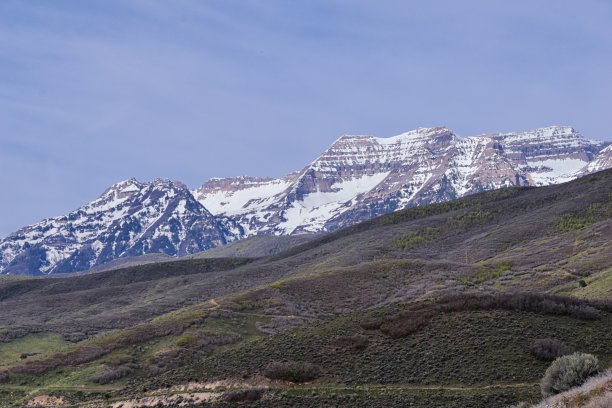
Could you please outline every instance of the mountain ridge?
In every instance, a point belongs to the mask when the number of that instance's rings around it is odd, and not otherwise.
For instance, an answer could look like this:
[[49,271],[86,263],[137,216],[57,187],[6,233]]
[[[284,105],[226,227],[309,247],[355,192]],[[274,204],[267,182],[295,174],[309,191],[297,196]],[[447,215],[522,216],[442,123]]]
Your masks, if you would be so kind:
[[0,265],[4,273],[33,275],[84,270],[124,256],[133,256],[148,253],[161,252],[170,255],[182,255],[218,246],[234,239],[233,234],[215,217],[197,202],[184,184],[158,178],[151,183],[141,183],[134,179],[127,179],[108,188],[97,199],[65,216],[49,218],[11,234],[0,243]]
[[[176,396],[176,390],[211,392],[212,384],[230,384],[240,390],[266,386],[259,406],[313,406],[349,404],[353,406],[405,406],[408,400],[416,407],[477,407],[510,406],[522,401],[539,401],[540,391],[536,385],[550,363],[532,352],[530,345],[537,339],[554,338],[581,351],[596,354],[603,368],[612,365],[612,343],[608,340],[612,316],[611,292],[612,168],[567,183],[539,188],[517,187],[479,193],[448,202],[406,209],[378,217],[261,258],[203,258],[196,256],[76,276],[30,278],[4,277],[0,281],[0,340],[5,343],[3,367],[5,385],[13,392],[0,394],[0,400],[24,407],[33,396],[32,390],[61,395],[74,406],[108,406],[143,397]],[[322,370],[305,388],[292,382],[279,382],[267,375],[269,364],[286,361],[313,364]],[[393,388],[392,398],[378,399],[382,388]],[[96,388],[102,375],[115,388]],[[235,406],[220,396],[211,406]],[[74,393],[76,386],[93,392]]]
[[320,155],[301,170],[280,178],[246,176],[208,179],[202,186],[191,190],[182,182],[159,179],[143,183],[133,178],[121,181],[106,189],[100,197],[67,215],[48,219],[21,229],[0,241],[0,273],[34,275],[86,270],[116,259],[154,253],[176,256],[188,255],[256,235],[288,235],[329,232],[384,214],[409,207],[446,201],[483,191],[512,186],[541,186],[565,182],[587,174],[612,167],[612,143],[588,140],[570,126],[553,126],[530,131],[486,134],[461,138],[446,127],[420,128],[387,138],[364,135],[344,135],[338,138]]
[[[486,190],[515,185],[547,185],[571,180],[581,175],[606,168],[610,161],[596,157],[609,143],[589,141],[569,126],[555,126],[527,132],[498,133],[471,137],[459,137],[445,127],[421,128],[388,138],[358,135],[344,135],[339,138],[324,152],[295,176],[264,181],[262,189],[274,184],[279,188],[273,197],[267,195],[262,200],[256,187],[210,191],[203,187],[194,190],[194,195],[207,208],[213,207],[221,214],[229,215],[245,228],[245,232],[288,234],[306,232],[331,231],[356,222],[405,207],[443,201]],[[349,194],[334,196],[338,191]],[[214,207],[220,201],[225,205]],[[231,177],[224,182],[233,183]]]

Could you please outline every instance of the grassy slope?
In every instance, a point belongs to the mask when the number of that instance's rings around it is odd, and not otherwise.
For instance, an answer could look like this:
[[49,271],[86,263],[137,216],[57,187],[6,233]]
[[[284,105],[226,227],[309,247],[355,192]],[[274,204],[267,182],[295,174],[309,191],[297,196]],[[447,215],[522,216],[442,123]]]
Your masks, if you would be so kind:
[[[465,406],[481,406],[478,401],[506,403],[538,395],[534,386],[546,365],[528,354],[526,345],[536,337],[555,336],[582,350],[596,352],[606,364],[610,364],[609,314],[594,322],[522,312],[497,311],[456,313],[436,317],[425,329],[401,340],[361,329],[357,322],[369,313],[391,313],[389,308],[402,308],[411,302],[459,292],[536,291],[574,295],[580,297],[610,299],[610,263],[612,224],[607,210],[612,192],[612,172],[608,171],[560,186],[536,189],[512,189],[482,194],[453,202],[403,211],[343,230],[268,258],[256,260],[195,260],[148,265],[64,279],[5,280],[0,282],[1,330],[5,341],[32,333],[59,333],[71,340],[81,340],[26,359],[32,368],[60,360],[59,366],[37,373],[12,374],[7,399],[17,401],[36,386],[45,389],[80,387],[93,393],[122,393],[197,379],[257,377],[268,362],[285,358],[314,362],[322,367],[324,374],[307,393],[300,387],[281,387],[267,393],[277,403],[315,403],[332,399],[353,398],[355,405],[387,404],[399,399],[405,401],[427,395],[429,405],[454,406],[460,397]],[[135,366],[130,375],[105,386],[90,383],[94,374],[109,370],[113,356],[121,356]],[[330,344],[335,336],[352,334],[368,336],[370,344],[363,352],[336,350]],[[103,351],[103,355],[73,366],[69,352],[94,345]],[[237,342],[194,348],[188,342],[214,342],[221,336],[241,336]],[[18,352],[33,352],[26,338],[4,345]],[[165,365],[152,382],[150,371],[161,360]],[[481,388],[483,384],[518,384],[512,387]],[[356,384],[372,388],[370,393],[359,393]],[[432,385],[445,387],[445,392],[422,389]],[[51,352],[63,350],[63,354],[50,360]],[[179,309],[162,318],[149,319]]]
[[312,240],[316,238],[316,234],[303,234],[292,236],[278,236],[268,235],[256,236],[233,242],[226,245],[201,252],[189,257],[194,259],[205,258],[234,257],[260,257],[274,255],[296,246]]

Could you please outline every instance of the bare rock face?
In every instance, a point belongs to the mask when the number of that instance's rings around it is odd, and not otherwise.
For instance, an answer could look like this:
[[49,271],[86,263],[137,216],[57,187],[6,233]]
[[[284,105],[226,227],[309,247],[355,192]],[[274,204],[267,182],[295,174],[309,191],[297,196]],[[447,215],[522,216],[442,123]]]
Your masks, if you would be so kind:
[[247,176],[209,180],[192,192],[181,183],[164,180],[142,183],[132,179],[115,184],[94,201],[65,216],[44,220],[37,224],[23,228],[0,241],[0,273],[44,274],[85,270],[119,258],[154,253],[181,256],[220,246],[237,239],[263,234],[288,235],[333,231],[379,215],[409,207],[447,201],[478,192],[512,186],[540,186],[565,182],[587,174],[612,167],[612,145],[586,139],[570,127],[556,126],[525,132],[459,137],[446,127],[421,128],[388,138],[368,136],[342,136],[315,160],[300,171],[278,179]]

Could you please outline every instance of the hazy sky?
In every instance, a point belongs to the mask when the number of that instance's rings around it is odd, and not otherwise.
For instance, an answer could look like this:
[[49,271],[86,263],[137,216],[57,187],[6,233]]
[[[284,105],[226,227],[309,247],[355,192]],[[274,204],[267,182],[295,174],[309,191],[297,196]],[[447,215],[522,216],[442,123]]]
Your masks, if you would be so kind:
[[0,215],[0,236],[45,217],[63,214],[98,196],[110,184],[130,176],[146,181],[158,177],[178,179],[193,187],[212,176],[259,175],[280,176],[306,165],[341,134],[352,133],[388,136],[418,127],[446,125],[460,135],[528,129],[555,124],[570,124],[590,138],[612,139],[612,1],[606,0],[488,0],[476,1],[236,0],[200,1],[162,0],[38,1],[0,0],[0,8]]

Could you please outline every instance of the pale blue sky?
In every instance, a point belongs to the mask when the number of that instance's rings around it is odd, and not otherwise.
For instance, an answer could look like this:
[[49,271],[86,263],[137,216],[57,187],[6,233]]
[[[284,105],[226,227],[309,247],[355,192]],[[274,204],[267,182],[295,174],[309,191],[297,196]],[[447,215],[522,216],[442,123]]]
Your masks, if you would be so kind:
[[3,193],[0,202],[0,236],[45,217],[63,214],[98,196],[111,183],[130,177],[148,180],[158,177],[179,179],[194,187],[212,176],[257,175],[281,176],[308,163],[341,134],[352,133],[388,136],[422,126],[446,125],[461,135],[528,129],[555,124],[573,125],[587,137],[612,140],[612,0],[359,1],[355,0],[234,0],[198,1],[168,0],[35,1],[0,0],[0,178]]

